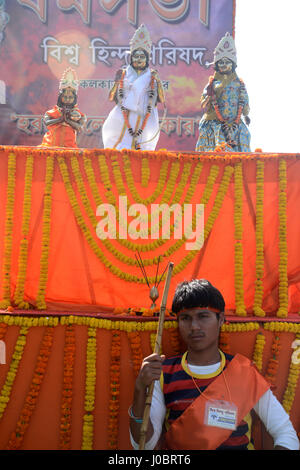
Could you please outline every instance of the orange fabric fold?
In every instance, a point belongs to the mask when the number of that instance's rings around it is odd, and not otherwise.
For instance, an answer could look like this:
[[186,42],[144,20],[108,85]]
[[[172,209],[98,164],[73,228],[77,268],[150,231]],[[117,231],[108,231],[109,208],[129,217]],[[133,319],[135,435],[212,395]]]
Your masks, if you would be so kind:
[[227,440],[231,434],[232,430],[209,426],[204,424],[205,406],[208,400],[224,400],[229,401],[228,396],[227,382],[230,391],[231,401],[238,407],[238,412],[237,423],[240,423],[261,397],[270,387],[268,383],[259,373],[256,368],[249,359],[237,353],[225,370],[226,378],[226,383],[223,376],[224,371],[206,388],[204,393],[199,396],[184,412],[179,418],[174,421],[165,435],[165,439],[168,449],[177,450],[214,450]]

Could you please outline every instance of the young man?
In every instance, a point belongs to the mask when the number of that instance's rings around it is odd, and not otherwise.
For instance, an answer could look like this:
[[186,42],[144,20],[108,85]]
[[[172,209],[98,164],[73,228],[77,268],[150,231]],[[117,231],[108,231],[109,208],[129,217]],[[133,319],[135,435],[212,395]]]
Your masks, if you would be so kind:
[[153,354],[144,359],[136,382],[132,407],[129,409],[131,442],[134,448],[138,448],[139,437],[147,389],[151,382],[155,382],[145,449],[159,448],[173,450],[245,450],[254,449],[250,440],[251,426],[251,418],[250,413],[253,408],[258,415],[274,440],[274,449],[299,450],[299,441],[287,414],[271,391],[268,383],[258,372],[250,360],[239,354],[233,356],[223,353],[218,347],[220,329],[224,321],[225,302],[220,292],[205,279],[184,282],[177,287],[173,301],[172,310],[177,313],[179,332],[187,347],[186,354],[169,358]]

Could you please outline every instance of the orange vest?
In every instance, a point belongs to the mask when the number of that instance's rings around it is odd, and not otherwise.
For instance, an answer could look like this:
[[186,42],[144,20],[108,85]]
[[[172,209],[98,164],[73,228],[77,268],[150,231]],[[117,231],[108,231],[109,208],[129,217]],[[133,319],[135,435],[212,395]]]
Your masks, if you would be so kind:
[[[177,450],[214,450],[227,440],[233,431],[204,424],[205,406],[208,400],[217,400],[224,396],[228,395],[226,384],[223,376],[224,370],[188,408],[184,411],[180,417],[173,422],[164,437],[168,449]],[[225,369],[226,381],[229,387],[232,402],[236,405],[238,410],[237,423],[240,423],[261,397],[270,387],[267,381],[259,373],[256,368],[249,359],[237,353]]]

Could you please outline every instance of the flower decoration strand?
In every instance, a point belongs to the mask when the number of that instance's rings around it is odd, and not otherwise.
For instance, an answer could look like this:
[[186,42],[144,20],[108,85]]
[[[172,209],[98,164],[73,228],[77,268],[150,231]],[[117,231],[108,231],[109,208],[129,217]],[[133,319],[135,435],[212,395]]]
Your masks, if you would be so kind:
[[40,262],[40,275],[38,291],[36,299],[36,305],[39,310],[46,310],[45,293],[47,284],[48,276],[48,262],[50,247],[51,218],[52,198],[52,187],[53,179],[54,163],[54,159],[52,156],[48,156],[46,162],[46,172],[45,183],[44,204],[43,217],[42,240],[42,250]]
[[288,261],[287,238],[287,196],[286,192],[287,184],[287,163],[285,159],[280,159],[279,162],[279,308],[277,312],[277,317],[286,318],[288,313],[288,282],[287,265]]
[[[144,279],[131,274],[125,273],[106,258],[102,251],[98,246],[84,220],[69,178],[67,166],[63,157],[58,157],[58,160],[61,172],[65,185],[66,190],[78,224],[80,227],[89,245],[105,266],[115,275],[127,281],[132,282],[145,283]],[[231,175],[233,170],[231,166],[227,166],[225,169],[222,181],[220,184],[219,190],[215,200],[214,205],[208,220],[210,229],[212,228],[213,222],[213,218],[216,218],[221,207],[225,195],[227,191]],[[194,257],[199,252],[195,251],[196,252],[191,252],[182,260],[181,264],[176,266],[174,273],[177,267],[177,272],[180,272]],[[178,247],[186,241],[184,240],[179,240],[179,244],[176,242],[173,249],[178,249]],[[154,277],[150,277],[149,282],[154,283]],[[206,227],[206,237],[209,233]],[[168,250],[169,255],[170,250]]]
[[73,381],[75,358],[75,333],[73,325],[67,325],[65,328],[64,362],[63,385],[61,407],[60,433],[59,448],[61,450],[70,450],[71,446],[71,436],[72,414]]
[[13,153],[9,153],[8,158],[7,193],[5,226],[4,245],[3,268],[3,299],[0,303],[0,308],[4,309],[11,305],[11,294],[10,281],[12,248],[13,228],[14,200],[16,168],[16,155]]
[[49,357],[52,349],[54,329],[53,327],[47,327],[44,334],[33,376],[29,391],[16,426],[16,430],[12,433],[7,446],[7,450],[17,450],[21,448],[25,434],[29,426],[31,418],[36,406],[43,381],[46,373]]
[[[226,166],[221,183],[220,183],[216,197],[211,211],[205,224],[204,231],[204,240],[206,240],[209,234],[212,229],[216,219],[222,206],[224,198],[227,192],[231,177],[234,169],[230,166]],[[175,267],[173,271],[174,275],[182,271],[194,258],[198,254],[198,250],[191,250]]]
[[221,329],[219,339],[219,346],[221,350],[225,353],[230,354],[230,336],[229,332]]
[[111,355],[110,372],[110,388],[109,411],[108,436],[108,449],[113,450],[118,448],[118,428],[119,414],[120,404],[119,400],[120,390],[120,371],[121,351],[121,347],[120,343],[121,337],[120,333],[117,329],[113,329],[112,332]]
[[234,252],[235,274],[235,288],[236,310],[236,314],[239,316],[246,316],[246,311],[244,302],[243,271],[243,224],[242,220],[243,216],[243,182],[242,163],[238,162],[234,168],[234,192],[235,196],[234,209],[235,241]]
[[[166,188],[162,197],[161,203],[171,203],[171,197],[175,187],[180,168],[180,162],[173,162],[171,169],[170,175],[168,180]],[[121,172],[119,166],[118,160],[116,156],[112,156],[111,159],[112,170],[117,189],[119,196],[127,194],[122,178]],[[111,191],[106,195],[110,197],[109,202],[115,206],[118,217],[118,219],[124,228],[123,218],[119,216],[119,211],[117,207],[116,199]],[[150,233],[150,227],[145,233],[141,230],[141,237],[147,237]],[[118,239],[119,243],[128,247],[128,243],[124,242],[119,236]],[[142,216],[141,218],[141,222],[148,222],[148,216],[146,221]],[[101,162],[102,168],[106,164],[104,159]],[[163,239],[159,244],[167,243]],[[133,244],[135,250],[137,249],[137,245]],[[131,235],[130,231],[130,227],[128,227],[129,235]],[[179,198],[181,197],[182,193],[181,191]],[[152,246],[151,243],[146,246]],[[109,174],[108,170],[104,171]],[[153,213],[152,217],[155,216]],[[145,250],[145,246],[143,249]]]
[[28,327],[21,326],[12,357],[4,384],[0,393],[0,420],[3,415],[10,398],[11,393],[13,386],[19,367],[20,362],[22,358],[23,353],[26,343],[26,339],[28,331]]
[[254,348],[253,357],[253,362],[256,364],[257,368],[260,372],[262,371],[263,361],[263,354],[266,340],[264,334],[260,332],[256,335],[256,340]]
[[88,199],[86,188],[82,177],[78,160],[76,156],[75,155],[71,157],[71,165],[72,169],[75,179],[78,190],[84,207],[90,220],[91,220],[93,228],[95,229],[97,224],[97,220],[95,214],[95,212],[91,206],[89,198]]
[[[173,162],[171,168],[170,175],[167,181],[166,187],[161,199],[160,204],[179,203],[187,183],[188,175],[190,169],[190,165],[185,165],[183,169],[182,176],[179,183],[177,185],[176,182],[180,168],[180,164],[177,162]],[[129,240],[125,240],[118,238],[119,243],[129,249],[135,251],[139,249],[142,251],[151,251],[165,244],[167,242],[163,238],[141,245],[137,245]],[[202,169],[202,164],[198,163],[195,168],[191,177],[191,182],[184,201],[185,204],[189,203],[192,197],[195,192],[197,183]],[[126,194],[126,191],[123,183],[119,165],[112,161],[113,174],[118,192],[119,195]],[[106,196],[110,204],[115,206],[117,218],[124,227],[123,219],[120,216],[115,197],[110,189],[113,184],[109,183]],[[110,180],[108,168],[105,159],[99,157],[99,164],[101,173],[105,176],[103,180],[105,183]],[[141,235],[147,237],[151,232],[150,227],[146,233],[142,232]],[[175,243],[171,248],[174,252],[178,247],[178,243]],[[152,214],[151,212],[151,217],[155,217],[159,213],[158,210]],[[176,188],[174,196],[172,201],[172,195],[175,186]],[[146,203],[146,201],[139,198],[139,202]],[[173,225],[171,228],[171,234],[175,230]],[[161,228],[161,221],[159,221],[159,228]],[[143,216],[140,220],[144,221]],[[151,202],[153,202],[153,198],[151,198]],[[157,257],[155,257],[157,263]],[[147,204],[149,201],[148,197]]]
[[276,321],[275,322],[271,321],[264,324],[264,329],[269,331],[276,332],[289,332],[294,333],[296,334],[300,332],[300,324],[296,323],[289,322],[283,321],[284,322]]
[[94,430],[94,417],[93,413],[95,405],[96,370],[96,357],[97,353],[96,332],[96,328],[93,326],[89,326],[88,331],[88,335],[86,355],[86,375],[85,394],[85,398],[84,407],[85,413],[83,417],[83,424],[82,443],[81,450],[93,450]]
[[7,329],[7,325],[8,327],[7,323],[6,323],[2,321],[1,323],[0,321],[0,340],[4,340],[3,339],[5,336]]
[[277,375],[279,363],[279,355],[281,348],[280,336],[279,334],[274,332],[273,335],[273,339],[271,349],[271,356],[268,362],[265,377],[269,382],[270,383],[274,386],[276,382]]
[[135,202],[140,203],[147,205],[153,203],[162,193],[163,195],[163,190],[167,180],[168,170],[170,166],[170,160],[164,160],[162,161],[159,173],[159,177],[157,185],[151,196],[147,198],[142,198],[139,194],[135,187],[135,184],[132,172],[131,162],[127,154],[123,155],[124,168],[124,172],[127,184],[127,186],[135,201]]
[[141,179],[141,183],[143,188],[147,188],[149,184],[150,174],[150,170],[148,158],[142,158]]
[[[155,332],[151,333],[150,334],[150,344],[151,350],[153,353],[155,349],[156,339],[157,333]],[[163,354],[162,343],[160,349],[160,354]]]
[[89,228],[86,224],[77,201],[77,199],[69,178],[67,166],[65,161],[62,157],[58,157],[60,169],[71,206],[77,222],[87,242],[95,254],[108,269],[115,275],[120,278],[130,282],[143,282],[143,278],[140,278],[134,275],[128,274],[121,270],[110,261],[106,258],[103,252],[97,244],[93,237]]
[[33,164],[34,160],[32,155],[29,155],[26,160],[25,175],[24,197],[23,202],[23,213],[22,228],[21,232],[22,234],[22,238],[20,244],[20,248],[18,268],[18,274],[15,292],[14,297],[14,301],[17,306],[22,309],[29,309],[29,303],[24,300],[24,295],[26,275],[27,270],[28,250],[28,239],[30,222],[31,210],[31,194],[33,170]]
[[127,334],[130,346],[132,357],[134,375],[136,378],[138,374],[143,360],[143,356],[141,344],[141,339],[140,334],[139,332],[131,331],[133,332],[128,331]]
[[256,273],[255,290],[253,310],[255,315],[261,317],[265,316],[265,312],[262,308],[263,292],[263,285],[264,263],[264,251],[263,228],[263,213],[264,191],[264,161],[258,160],[257,162],[256,185]]
[[239,332],[244,332],[255,331],[259,329],[260,327],[258,322],[239,322],[237,323],[226,323],[222,325],[221,330],[223,332],[228,332],[232,333]]

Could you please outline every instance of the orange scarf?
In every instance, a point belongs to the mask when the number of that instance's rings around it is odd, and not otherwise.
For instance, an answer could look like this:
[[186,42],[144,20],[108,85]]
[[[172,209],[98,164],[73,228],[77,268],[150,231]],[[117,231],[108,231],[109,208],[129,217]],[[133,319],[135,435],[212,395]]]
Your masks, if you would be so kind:
[[[217,400],[229,395],[223,375],[224,370],[187,409],[183,413],[179,418],[174,421],[165,435],[165,441],[167,445],[167,449],[178,450],[214,450],[227,440],[233,431],[204,424],[205,406],[208,400]],[[238,410],[237,423],[240,423],[261,397],[270,387],[268,383],[259,373],[249,359],[237,353],[225,369],[226,379],[230,389],[231,400],[236,405]]]

